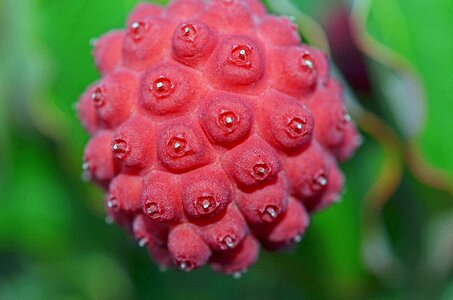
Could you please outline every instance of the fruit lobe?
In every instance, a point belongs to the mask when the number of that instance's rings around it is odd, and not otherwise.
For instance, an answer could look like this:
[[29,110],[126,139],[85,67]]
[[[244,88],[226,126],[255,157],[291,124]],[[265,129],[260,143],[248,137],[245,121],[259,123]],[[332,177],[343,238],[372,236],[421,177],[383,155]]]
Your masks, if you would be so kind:
[[157,263],[164,267],[175,266],[184,271],[189,271],[208,264],[216,271],[238,277],[257,261],[260,245],[270,250],[278,250],[299,242],[309,223],[310,213],[326,208],[339,199],[345,181],[337,162],[351,156],[361,141],[356,128],[345,109],[341,86],[330,74],[327,58],[321,51],[302,44],[295,25],[288,17],[269,16],[259,0],[173,0],[165,7],[144,3],[138,4],[128,17],[125,29],[110,31],[95,42],[93,54],[102,78],[88,87],[77,105],[79,119],[91,137],[85,149],[83,166],[85,177],[107,189],[105,206],[110,219],[132,232],[140,245],[146,248]]

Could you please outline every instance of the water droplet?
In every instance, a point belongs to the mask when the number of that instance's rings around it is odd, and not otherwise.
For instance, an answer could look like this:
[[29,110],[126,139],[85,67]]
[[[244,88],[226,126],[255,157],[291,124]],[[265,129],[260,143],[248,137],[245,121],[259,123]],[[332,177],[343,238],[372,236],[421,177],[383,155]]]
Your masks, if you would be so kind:
[[190,150],[186,139],[181,134],[173,137],[168,141],[167,146],[167,151],[170,156],[175,157],[180,157],[185,156],[188,152]]
[[147,215],[151,218],[156,220],[157,219],[160,217],[160,209],[157,203],[150,200],[147,200],[145,203],[145,211]]
[[82,163],[82,167],[83,171],[81,176],[83,181],[90,181],[92,178],[92,174],[94,173],[94,169],[92,165],[91,165],[89,161],[85,161]]
[[315,68],[314,61],[310,54],[306,53],[304,54],[303,55],[301,61],[301,65],[304,71],[314,71]]
[[99,39],[97,38],[91,38],[89,41],[89,45],[92,47],[96,47],[97,44]]
[[261,181],[267,179],[267,178],[270,174],[271,170],[271,168],[268,164],[264,163],[257,163],[253,168],[252,175],[256,180]]
[[290,135],[294,137],[298,137],[306,135],[308,133],[306,125],[307,123],[306,119],[303,117],[295,117],[291,119],[290,120],[287,125],[287,130],[289,134]]
[[348,112],[344,109],[339,113],[339,121],[337,125],[337,127],[339,130],[343,130],[347,124],[351,121],[351,117]]
[[226,131],[231,133],[232,132],[239,126],[239,118],[234,112],[227,110],[222,110],[219,115],[217,122],[220,128]]
[[271,222],[275,220],[279,212],[279,208],[277,206],[271,205],[267,205],[262,213],[261,218],[266,222]]
[[197,198],[194,204],[195,207],[197,211],[200,215],[205,215],[209,214],[213,212],[217,209],[219,204],[218,203],[215,199],[215,197],[210,194],[206,193],[203,194],[203,195]]
[[113,219],[110,215],[107,215],[105,218],[105,223],[109,225],[113,224],[114,220]]
[[148,28],[147,23],[140,21],[139,22],[135,22],[130,25],[129,28],[127,35],[129,37],[135,41],[139,41],[144,37],[146,33]]
[[229,61],[234,64],[238,66],[251,66],[251,57],[252,49],[250,46],[246,45],[234,45],[229,58]]
[[196,25],[192,24],[184,24],[181,28],[179,33],[179,37],[184,40],[189,41],[194,41],[195,38],[198,32],[198,28]]
[[159,98],[163,98],[168,96],[172,93],[174,89],[174,85],[170,79],[165,76],[161,75],[149,86],[149,90],[152,92],[155,97]]
[[246,268],[245,270],[234,272],[230,275],[235,279],[240,279],[243,275],[244,274],[248,271],[247,270]]
[[320,171],[316,172],[313,178],[312,184],[311,187],[313,191],[318,191],[322,189],[327,186],[328,181],[326,173],[325,174],[324,170],[318,170]]
[[180,270],[188,272],[194,269],[195,268],[195,264],[194,264],[190,261],[177,261],[177,266],[178,266]]
[[302,234],[298,234],[291,240],[293,241],[291,242],[298,243],[302,240]]
[[90,165],[88,161],[84,161],[82,164],[82,168],[84,171],[88,171],[90,167]]
[[93,105],[97,107],[100,107],[104,105],[105,103],[104,94],[101,88],[99,87],[97,87],[93,92],[91,98],[92,96]]
[[236,239],[230,235],[226,235],[221,241],[221,249],[223,250],[232,249],[236,244]]
[[138,239],[138,243],[139,247],[143,247],[142,248],[148,245],[149,244],[149,240],[148,238],[144,236],[145,237],[142,237]]
[[126,141],[122,139],[116,139],[113,144],[112,147],[112,151],[116,158],[120,159],[121,160],[125,159],[129,151],[129,149],[128,145]]
[[115,197],[110,197],[108,201],[107,200],[107,204],[108,208],[110,208],[115,211],[118,211],[119,207],[119,202],[117,198]]

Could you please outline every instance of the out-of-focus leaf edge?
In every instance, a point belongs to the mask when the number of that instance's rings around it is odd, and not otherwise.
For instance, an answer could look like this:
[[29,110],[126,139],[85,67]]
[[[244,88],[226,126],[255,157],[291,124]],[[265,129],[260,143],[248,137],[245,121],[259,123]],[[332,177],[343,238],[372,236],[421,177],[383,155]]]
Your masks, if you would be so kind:
[[[354,0],[351,21],[351,28],[353,31],[353,36],[358,47],[366,56],[380,63],[397,72],[404,73],[405,76],[409,78],[420,87],[421,97],[426,106],[426,95],[424,87],[417,70],[407,59],[389,47],[383,44],[373,37],[367,30],[367,20],[370,14],[371,6],[373,0]],[[411,172],[419,181],[428,186],[448,193],[453,196],[453,184],[451,180],[452,175],[443,170],[435,168],[426,161],[417,142],[418,135],[407,139],[403,142],[404,154],[404,158]]]

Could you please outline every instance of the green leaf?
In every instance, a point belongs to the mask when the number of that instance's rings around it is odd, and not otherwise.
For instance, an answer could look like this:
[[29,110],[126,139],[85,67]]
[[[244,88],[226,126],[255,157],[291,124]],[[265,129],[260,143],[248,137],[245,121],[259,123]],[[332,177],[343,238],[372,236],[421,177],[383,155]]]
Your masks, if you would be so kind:
[[[451,56],[453,45],[453,2],[449,0],[422,0],[418,1],[406,0],[373,0],[371,8],[371,19],[366,26],[373,37],[399,54],[412,63],[419,72],[426,92],[427,117],[426,126],[416,140],[427,160],[435,166],[447,171],[453,176],[453,160],[451,159],[453,151],[453,139],[447,138],[452,134],[453,122],[453,101],[450,101],[453,63]],[[413,99],[399,99],[409,103]]]

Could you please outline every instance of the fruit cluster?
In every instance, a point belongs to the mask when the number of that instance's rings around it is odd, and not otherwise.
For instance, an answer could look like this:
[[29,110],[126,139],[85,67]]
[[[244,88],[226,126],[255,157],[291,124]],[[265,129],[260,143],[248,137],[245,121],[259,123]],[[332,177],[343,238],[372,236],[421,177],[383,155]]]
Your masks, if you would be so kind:
[[78,103],[78,114],[85,128],[92,136],[85,150],[83,167],[88,177],[106,189],[106,209],[113,220],[131,232],[161,266],[175,265],[187,271],[209,264],[215,271],[238,275],[256,261],[260,245],[271,250],[281,249],[300,241],[309,221],[309,213],[322,209],[339,199],[345,181],[336,161],[348,158],[358,145],[359,137],[343,103],[341,86],[329,74],[328,61],[322,52],[301,43],[297,28],[288,18],[268,15],[259,0],[173,0],[166,9],[152,4],[139,4],[128,17],[126,30],[111,31],[97,40],[94,49],[95,62],[103,78],[88,88]]

